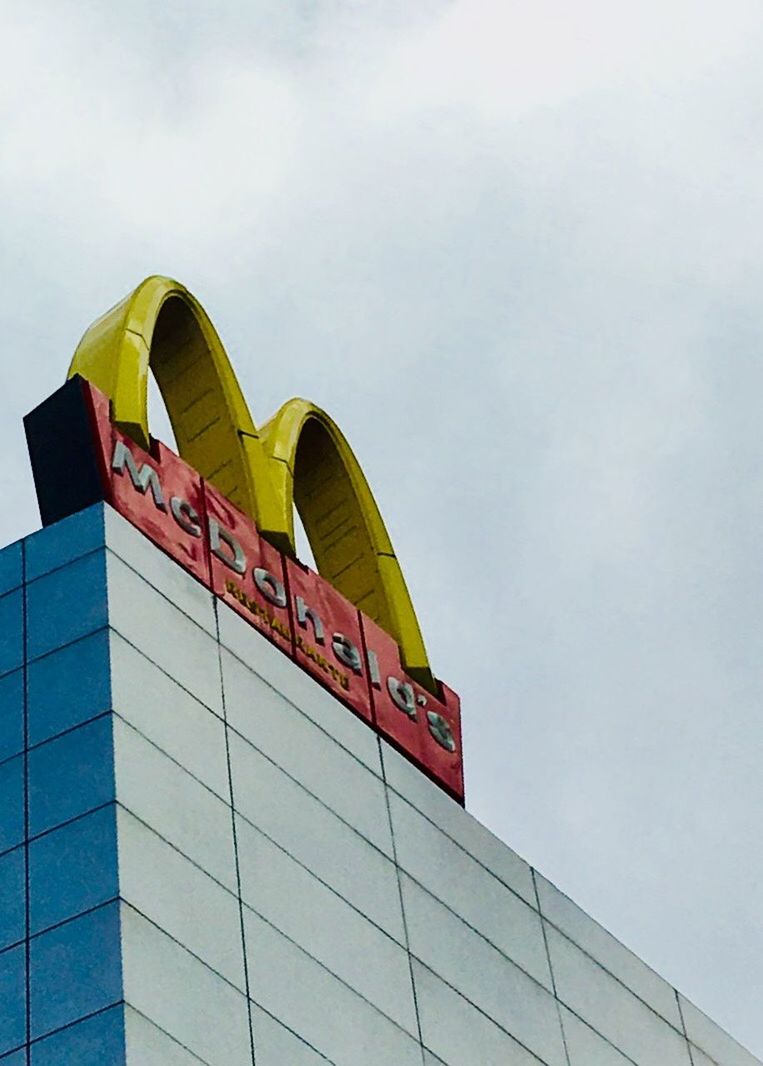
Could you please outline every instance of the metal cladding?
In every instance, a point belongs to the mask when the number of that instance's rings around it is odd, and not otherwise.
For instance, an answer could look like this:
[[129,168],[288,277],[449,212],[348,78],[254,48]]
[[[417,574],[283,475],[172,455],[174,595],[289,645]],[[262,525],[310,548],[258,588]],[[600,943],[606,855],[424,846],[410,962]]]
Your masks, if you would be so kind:
[[[48,525],[98,500],[106,501],[459,801],[464,797],[459,699],[432,675],[411,600],[376,503],[354,455],[338,428],[324,412],[303,400],[289,401],[258,434],[223,348],[207,316],[186,289],[167,279],[150,278],[123,302],[89,328],[75,353],[69,381],[24,420],[43,524]],[[150,365],[163,392],[181,456],[150,436],[147,421],[147,378]],[[297,506],[321,573],[316,573],[295,559],[293,506]]]

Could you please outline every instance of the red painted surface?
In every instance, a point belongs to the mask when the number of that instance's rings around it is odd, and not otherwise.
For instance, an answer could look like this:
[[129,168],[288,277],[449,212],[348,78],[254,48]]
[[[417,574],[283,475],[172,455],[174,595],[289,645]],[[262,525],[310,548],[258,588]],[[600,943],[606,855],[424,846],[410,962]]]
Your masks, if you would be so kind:
[[[402,670],[398,645],[383,629],[361,612],[360,616],[369,668],[369,675],[375,727],[384,737],[420,765],[426,765],[427,747],[421,726],[421,712],[416,703],[417,691]],[[400,703],[393,701],[390,689],[391,683]],[[406,691],[401,688],[405,685],[409,686]],[[401,705],[408,707],[408,713]]]
[[[161,442],[153,439],[151,453],[146,452],[109,421],[109,401],[92,386],[86,383],[96,432],[96,444],[99,449],[99,464],[106,481],[106,498],[118,512],[203,583],[210,586],[210,573],[202,480],[201,476]],[[161,487],[161,507],[157,501],[150,485],[142,492],[135,487],[127,463],[123,464],[121,472],[116,472],[112,467],[117,442],[121,442],[132,457],[135,470],[140,474],[147,467],[154,471]],[[177,515],[173,515],[173,500]],[[196,536],[191,529],[199,531]]]
[[[103,498],[142,532],[336,696],[462,804],[464,792],[459,699],[453,691],[441,683],[439,699],[404,675],[397,643],[373,621],[362,614],[317,573],[284,556],[260,536],[253,521],[236,509],[214,488],[164,444],[153,440],[150,455],[110,423],[109,401],[89,383],[82,382],[103,489]],[[114,471],[114,458],[122,445],[132,458],[133,473],[122,452],[122,472]],[[158,501],[149,481],[144,487],[139,479],[154,473],[160,487]]]
[[[280,648],[291,655],[293,643],[289,607],[279,605],[281,589],[286,597],[283,557],[280,552],[261,538],[252,520],[239,511],[209,483],[204,483],[207,519],[219,524],[220,555],[209,552],[213,592]],[[231,564],[233,557],[231,543],[224,538],[227,533],[239,545],[246,560],[245,574],[238,573]],[[260,568],[257,576],[259,583],[255,580],[255,568]]]
[[[357,609],[315,572],[291,559],[286,559],[286,569],[291,600],[294,635],[294,660],[370,724],[372,720],[371,706],[360,625]],[[300,622],[300,603],[310,610]],[[348,660],[356,663],[355,669]]]
[[[442,699],[438,699],[408,676],[402,667],[397,643],[383,629],[361,612],[361,620],[369,665],[374,721],[377,731],[459,800],[463,797],[463,771],[461,741],[460,705],[455,692],[440,683]],[[430,721],[429,714],[440,715],[447,723],[447,730],[436,728],[439,723]],[[449,735],[454,739],[455,751],[449,751],[442,743]]]
[[[449,752],[436,742],[428,748],[425,763],[428,774],[439,783],[457,799],[462,802],[464,795],[462,740],[460,700],[456,693],[443,683],[439,681],[442,697],[440,702],[427,693],[428,703],[425,709],[424,719],[430,711],[440,714],[447,720],[456,745],[455,752]],[[428,731],[432,737],[432,724],[427,722]]]

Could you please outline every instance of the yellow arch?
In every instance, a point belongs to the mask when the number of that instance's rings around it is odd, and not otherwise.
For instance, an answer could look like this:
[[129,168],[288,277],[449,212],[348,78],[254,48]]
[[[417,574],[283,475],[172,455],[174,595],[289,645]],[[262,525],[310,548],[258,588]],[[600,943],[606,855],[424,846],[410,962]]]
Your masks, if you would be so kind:
[[320,574],[399,642],[404,666],[413,677],[433,692],[437,691],[409,593],[377,505],[361,469],[341,431],[325,412],[304,400],[289,400],[259,434],[219,336],[204,310],[186,288],[170,278],[152,276],[90,326],[77,346],[68,375],[80,374],[110,397],[114,422],[144,448],[150,448],[148,417],[148,374],[152,370],[168,411],[180,456],[256,522],[261,533],[284,552],[296,557],[292,508],[299,510]]
[[321,575],[397,640],[408,673],[431,691],[436,691],[421,632],[402,572],[380,512],[361,467],[339,427],[324,411],[305,399],[290,399],[260,431],[271,462],[271,477],[289,544],[294,545],[293,507],[297,508]]
[[272,494],[267,491],[267,459],[246,402],[220,338],[202,307],[183,285],[166,277],[148,277],[127,297],[90,326],[77,346],[68,375],[81,374],[112,400],[112,417],[118,426],[144,448],[149,448],[148,403],[149,364],[164,400],[181,456],[244,512],[250,515],[264,532],[280,519]]

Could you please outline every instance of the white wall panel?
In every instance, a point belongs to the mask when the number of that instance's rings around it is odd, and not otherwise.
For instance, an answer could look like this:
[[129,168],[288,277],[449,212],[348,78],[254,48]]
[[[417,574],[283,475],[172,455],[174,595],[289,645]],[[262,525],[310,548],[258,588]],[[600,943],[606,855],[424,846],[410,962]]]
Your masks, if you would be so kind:
[[565,1066],[562,1036],[556,1004],[552,994],[515,965],[458,917],[403,874],[403,897],[411,952],[482,1011],[551,1066]]
[[681,1021],[675,993],[672,987],[548,881],[536,874],[541,911],[545,917],[676,1028],[681,1030]]
[[218,648],[215,638],[157,591],[117,556],[108,551],[107,562],[109,625],[209,708],[222,715],[222,690],[220,679]]
[[408,957],[402,946],[239,817],[237,832],[242,897],[245,903],[413,1035],[418,1035]]
[[182,1046],[130,1006],[125,1006],[126,1066],[198,1066],[201,1060],[195,1055]]
[[223,719],[214,713],[116,633],[111,632],[110,640],[113,709],[145,737],[205,784],[226,802],[230,803],[230,796],[226,742]]
[[384,854],[271,763],[247,742],[232,733],[229,741],[233,778],[234,805],[242,815],[382,928],[403,943],[403,925],[396,871],[393,862]]
[[231,891],[237,892],[237,882],[230,808],[216,795],[127,724],[115,717],[114,733],[116,776],[116,795],[120,804]]
[[538,1066],[538,1058],[518,1043],[507,1033],[420,963],[414,962],[414,976],[424,1044],[448,1066]]
[[682,996],[680,996],[681,1008],[689,1039],[707,1053],[710,1058],[716,1060],[719,1066],[759,1066],[759,1061],[689,1001]]
[[560,999],[639,1066],[690,1066],[688,1048],[683,1036],[569,940],[552,927],[547,925],[547,935],[557,992]]
[[253,1003],[251,1007],[256,1060],[257,1066],[325,1066],[329,1060],[307,1044],[307,1043]]
[[229,724],[276,764],[376,846],[392,858],[392,844],[383,781],[356,758],[228,652],[223,649],[222,657],[226,713]]
[[272,644],[227,605],[217,603],[220,643],[319,726],[378,775],[382,774],[377,736],[366,725]]
[[138,530],[111,508],[107,507],[104,514],[106,538],[109,549],[164,597],[208,632],[212,637],[216,636],[214,601],[212,593],[167,555],[158,549]]
[[386,780],[390,787],[420,811],[441,830],[455,841],[478,862],[532,906],[537,906],[530,865],[500,840],[466,810],[435,785],[409,761],[385,742],[380,741]]
[[551,983],[539,914],[409,804],[392,793],[389,797],[397,859],[401,867],[493,944],[549,988]]
[[246,997],[207,967],[157,927],[124,903],[122,910],[124,989],[126,1002],[211,1066],[251,1066],[251,1042]]
[[560,1007],[567,1048],[571,1066],[628,1066],[630,1061],[616,1048],[565,1007]]
[[119,838],[119,866],[120,894],[122,898],[240,990],[246,993],[239,906],[236,896],[220,885],[121,807],[117,812],[117,827]]
[[252,912],[245,911],[245,929],[252,995],[257,1002],[338,1066],[421,1066],[421,1053],[419,1044],[365,999],[339,980]]

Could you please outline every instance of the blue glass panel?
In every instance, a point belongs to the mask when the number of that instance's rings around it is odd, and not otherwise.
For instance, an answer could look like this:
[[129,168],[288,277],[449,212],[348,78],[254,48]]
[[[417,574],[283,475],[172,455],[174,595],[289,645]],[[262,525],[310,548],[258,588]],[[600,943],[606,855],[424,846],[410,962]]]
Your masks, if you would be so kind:
[[40,576],[69,563],[104,544],[104,521],[103,504],[99,503],[39,531],[26,539],[26,580],[31,581]]
[[26,960],[25,946],[21,945],[0,954],[0,1053],[14,1049],[23,1044],[26,1038]]
[[111,714],[73,730],[30,751],[28,756],[29,788],[29,827],[31,837],[114,799],[114,761]]
[[0,595],[20,586],[23,578],[22,563],[22,543],[19,541],[0,550]]
[[24,756],[18,756],[0,765],[0,852],[10,849],[23,842],[25,834],[24,817]]
[[0,1062],[1,1066],[26,1066],[26,1050],[21,1050],[1,1057]]
[[27,603],[27,650],[30,658],[34,658],[74,641],[106,625],[108,618],[105,551],[97,551],[26,585]]
[[108,630],[100,631],[34,661],[28,666],[28,714],[29,744],[33,745],[48,739],[109,709],[111,704],[110,669]]
[[124,1007],[119,1005],[71,1026],[31,1046],[31,1066],[121,1066],[125,1061],[125,1040]]
[[0,857],[0,950],[23,939],[25,935],[25,898],[26,888],[25,865],[25,849],[21,847]]
[[30,940],[31,1035],[34,1039],[117,1002],[122,998],[119,904],[111,903]]
[[108,805],[32,842],[29,851],[31,934],[35,933],[115,898],[118,893],[116,818],[114,805]]
[[18,670],[6,675],[0,679],[0,761],[18,753],[24,749],[24,711],[23,670]]
[[22,589],[12,592],[0,597],[0,675],[23,666],[23,610]]

